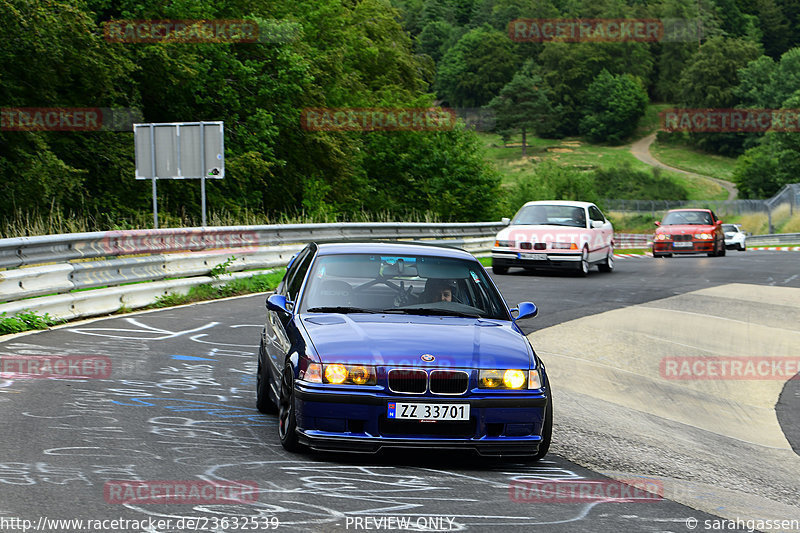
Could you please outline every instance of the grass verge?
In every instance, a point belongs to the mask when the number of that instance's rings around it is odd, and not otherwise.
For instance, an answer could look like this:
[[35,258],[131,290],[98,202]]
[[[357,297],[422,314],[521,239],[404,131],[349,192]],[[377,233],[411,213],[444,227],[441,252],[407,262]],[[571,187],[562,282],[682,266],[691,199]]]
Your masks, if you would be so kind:
[[0,335],[12,334],[32,330],[46,329],[49,327],[66,322],[63,320],[55,319],[48,314],[39,315],[31,311],[24,311],[13,316],[9,316],[5,313],[0,314]]
[[[249,278],[243,278],[235,279],[216,287],[211,284],[205,284],[192,287],[186,295],[171,293],[159,298],[152,304],[140,309],[144,310],[161,308],[254,293],[267,292],[275,289],[283,277],[286,269],[282,269],[266,274],[256,275]],[[39,315],[31,311],[26,311],[9,317],[6,313],[0,314],[0,335],[13,334],[33,330],[42,330],[60,324],[66,323],[66,320],[56,319],[47,314]],[[122,314],[134,311],[123,306],[115,314]]]
[[258,275],[247,278],[234,279],[220,286],[209,284],[198,285],[190,288],[187,294],[171,293],[161,297],[157,298],[156,302],[143,309],[151,309],[168,307],[247,294],[270,291],[275,289],[283,277],[285,268],[271,273]]
[[651,154],[663,163],[673,167],[703,175],[731,181],[737,158],[732,158],[700,151],[683,144],[669,144],[656,141],[650,147]]

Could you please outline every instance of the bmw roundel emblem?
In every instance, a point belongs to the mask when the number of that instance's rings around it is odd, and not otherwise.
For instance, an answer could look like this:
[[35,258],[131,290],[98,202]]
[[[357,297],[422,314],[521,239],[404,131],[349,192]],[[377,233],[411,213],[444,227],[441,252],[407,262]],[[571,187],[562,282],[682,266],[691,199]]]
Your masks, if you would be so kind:
[[436,359],[435,358],[433,355],[429,354],[423,354],[422,356],[421,354],[421,359],[426,362],[432,362]]

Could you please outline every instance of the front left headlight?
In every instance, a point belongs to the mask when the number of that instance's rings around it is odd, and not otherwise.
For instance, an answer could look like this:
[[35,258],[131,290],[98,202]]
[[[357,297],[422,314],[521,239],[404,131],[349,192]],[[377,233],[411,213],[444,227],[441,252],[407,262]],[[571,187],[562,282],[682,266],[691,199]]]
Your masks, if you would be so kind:
[[694,234],[694,238],[700,240],[710,240],[714,238],[715,237],[711,234],[707,233],[701,233],[697,234]]
[[349,365],[336,363],[320,365],[319,363],[310,363],[305,371],[301,373],[300,379],[310,382],[340,385],[376,385],[376,370],[374,366],[362,365]]
[[495,243],[495,247],[511,247],[515,246],[513,241],[505,240],[496,240]]
[[479,371],[479,388],[492,389],[501,389],[518,390],[536,388],[541,388],[540,380],[538,370],[533,370],[525,371],[518,369],[488,369]]

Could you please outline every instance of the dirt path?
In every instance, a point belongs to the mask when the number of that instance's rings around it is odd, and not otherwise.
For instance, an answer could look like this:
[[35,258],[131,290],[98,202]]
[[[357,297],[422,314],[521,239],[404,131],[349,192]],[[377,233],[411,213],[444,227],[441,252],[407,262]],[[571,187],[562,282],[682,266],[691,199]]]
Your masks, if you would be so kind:
[[724,180],[691,172],[669,166],[659,161],[652,156],[649,149],[656,137],[656,133],[653,133],[635,142],[631,146],[631,152],[637,159],[651,166],[660,168],[694,177],[713,181],[721,186],[728,192],[728,196],[727,200],[735,200],[739,194],[735,184],[729,181]]

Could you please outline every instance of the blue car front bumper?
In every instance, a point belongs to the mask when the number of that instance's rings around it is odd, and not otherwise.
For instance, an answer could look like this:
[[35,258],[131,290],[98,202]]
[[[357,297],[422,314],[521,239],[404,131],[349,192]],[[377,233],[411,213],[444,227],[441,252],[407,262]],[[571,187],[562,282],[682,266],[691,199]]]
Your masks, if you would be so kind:
[[[297,380],[295,384],[295,408],[299,442],[315,450],[375,453],[384,448],[410,448],[471,449],[482,455],[534,455],[539,447],[548,397],[547,391],[512,391],[506,392],[473,390],[464,396],[410,395],[387,394],[380,386],[368,391],[341,390]],[[434,422],[389,419],[387,415],[389,402],[451,403],[468,403],[470,407],[470,421]]]

